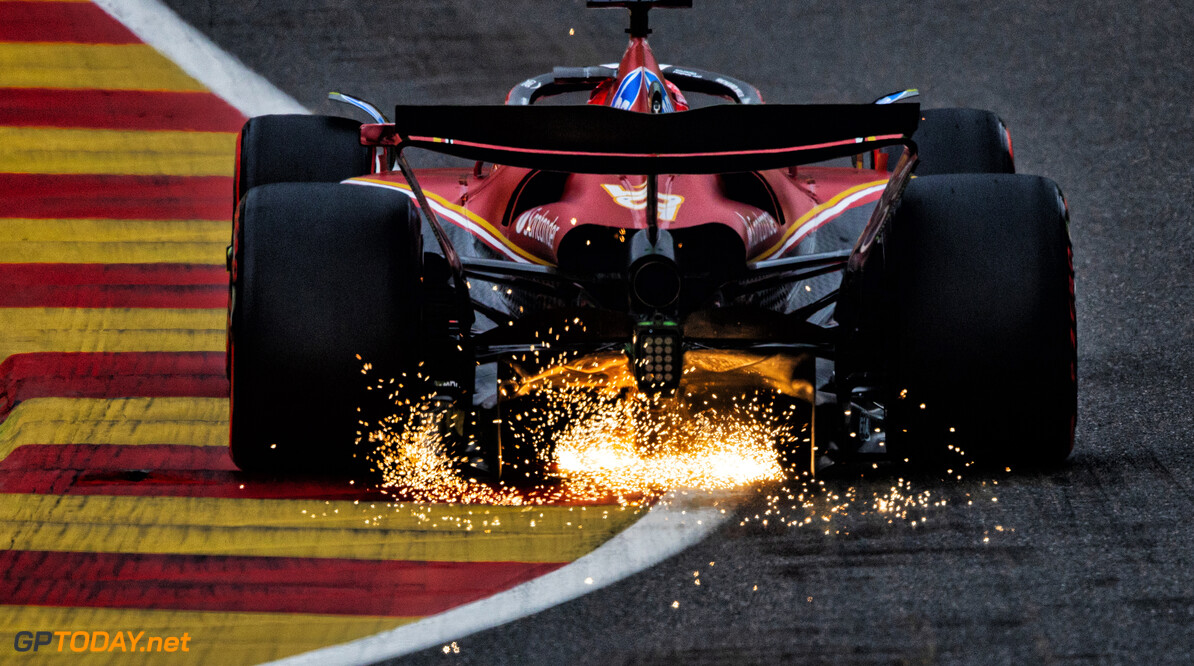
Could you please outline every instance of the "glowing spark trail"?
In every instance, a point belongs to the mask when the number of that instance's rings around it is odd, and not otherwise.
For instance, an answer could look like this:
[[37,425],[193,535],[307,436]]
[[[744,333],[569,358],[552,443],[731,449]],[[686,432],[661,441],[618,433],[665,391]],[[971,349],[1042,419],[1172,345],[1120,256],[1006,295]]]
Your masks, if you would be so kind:
[[[543,479],[530,483],[482,482],[463,477],[459,459],[453,459],[450,420],[455,417],[430,399],[395,399],[395,413],[375,424],[363,423],[361,442],[368,450],[367,457],[381,475],[382,486],[411,501],[499,504],[515,505],[616,499],[625,504],[647,504],[675,487],[716,490],[740,487],[755,482],[783,478],[777,447],[794,437],[791,415],[756,397],[721,399],[716,406],[692,410],[675,400],[665,403],[637,394],[628,395],[609,389],[573,386],[566,381],[537,388],[535,407],[504,415],[516,425],[526,425],[520,437],[538,459],[505,461],[514,475],[550,469]],[[381,380],[375,388],[389,387],[390,383]]]

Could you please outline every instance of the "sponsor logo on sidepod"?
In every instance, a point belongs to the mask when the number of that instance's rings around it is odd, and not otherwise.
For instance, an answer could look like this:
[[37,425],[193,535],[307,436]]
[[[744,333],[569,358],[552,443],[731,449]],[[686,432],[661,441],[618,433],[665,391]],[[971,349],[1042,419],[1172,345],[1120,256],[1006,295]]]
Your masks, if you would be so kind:
[[740,219],[746,229],[747,235],[748,246],[752,248],[769,238],[778,231],[778,225],[773,217],[765,212],[763,212],[758,215],[744,215],[741,213],[735,213]]
[[515,232],[526,237],[548,246],[552,246],[559,229],[557,222],[558,218],[549,218],[540,211],[539,207],[522,213],[515,222]]

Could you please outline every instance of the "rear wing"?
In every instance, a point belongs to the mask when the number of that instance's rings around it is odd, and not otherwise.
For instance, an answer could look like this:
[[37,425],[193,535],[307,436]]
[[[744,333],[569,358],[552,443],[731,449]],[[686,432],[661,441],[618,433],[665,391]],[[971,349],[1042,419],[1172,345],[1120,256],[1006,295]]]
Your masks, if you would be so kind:
[[722,173],[780,168],[856,154],[889,145],[908,143],[919,122],[919,105],[719,105],[669,114],[646,114],[593,105],[559,106],[396,106],[395,123],[362,125],[362,145],[404,148],[415,147],[468,159],[520,167],[576,173],[617,174],[677,174]]

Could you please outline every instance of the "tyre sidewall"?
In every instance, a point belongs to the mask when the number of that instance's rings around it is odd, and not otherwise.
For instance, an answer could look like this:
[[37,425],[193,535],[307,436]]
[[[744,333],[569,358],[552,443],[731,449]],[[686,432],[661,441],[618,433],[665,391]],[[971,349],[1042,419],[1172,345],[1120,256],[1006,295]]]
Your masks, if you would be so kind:
[[952,443],[980,460],[996,464],[1053,464],[1072,450],[1076,394],[1076,329],[1073,305],[1072,264],[1066,208],[1057,185],[1040,177],[1005,175],[954,175],[920,178],[911,182],[892,220],[883,244],[887,327],[884,336],[891,444],[896,455],[940,455]]

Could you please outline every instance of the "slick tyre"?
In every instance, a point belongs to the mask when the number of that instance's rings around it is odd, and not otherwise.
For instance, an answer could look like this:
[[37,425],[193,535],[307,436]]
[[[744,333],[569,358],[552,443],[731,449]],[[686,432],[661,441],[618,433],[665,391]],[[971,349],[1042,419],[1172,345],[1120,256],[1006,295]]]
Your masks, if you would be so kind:
[[1072,450],[1077,405],[1076,338],[1072,261],[1067,208],[1057,185],[1042,177],[1009,175],[952,175],[917,178],[910,183],[892,219],[883,245],[886,318],[882,345],[886,363],[888,447],[898,457],[933,463],[951,463],[958,456],[987,465],[1051,466],[1063,461]]
[[[920,160],[915,173],[919,176],[970,173],[990,173],[1013,174],[1015,170],[1010,134],[1001,119],[991,111],[963,108],[922,109],[920,123],[912,138],[917,145]],[[888,149],[889,167],[894,168],[902,147]]]
[[282,182],[314,182],[333,183],[371,173],[371,149],[360,144],[360,122],[342,117],[310,115],[266,115],[252,118],[245,122],[238,137],[237,158],[234,183],[234,207],[252,187]]
[[[239,468],[255,471],[353,472],[361,469],[365,457],[355,443],[361,417],[367,419],[383,408],[365,385],[397,376],[419,360],[422,245],[420,220],[405,196],[387,190],[350,185],[314,183],[282,183],[255,187],[246,194],[235,220],[228,344],[231,388],[231,454]],[[362,375],[364,363],[372,364],[372,371]]]

